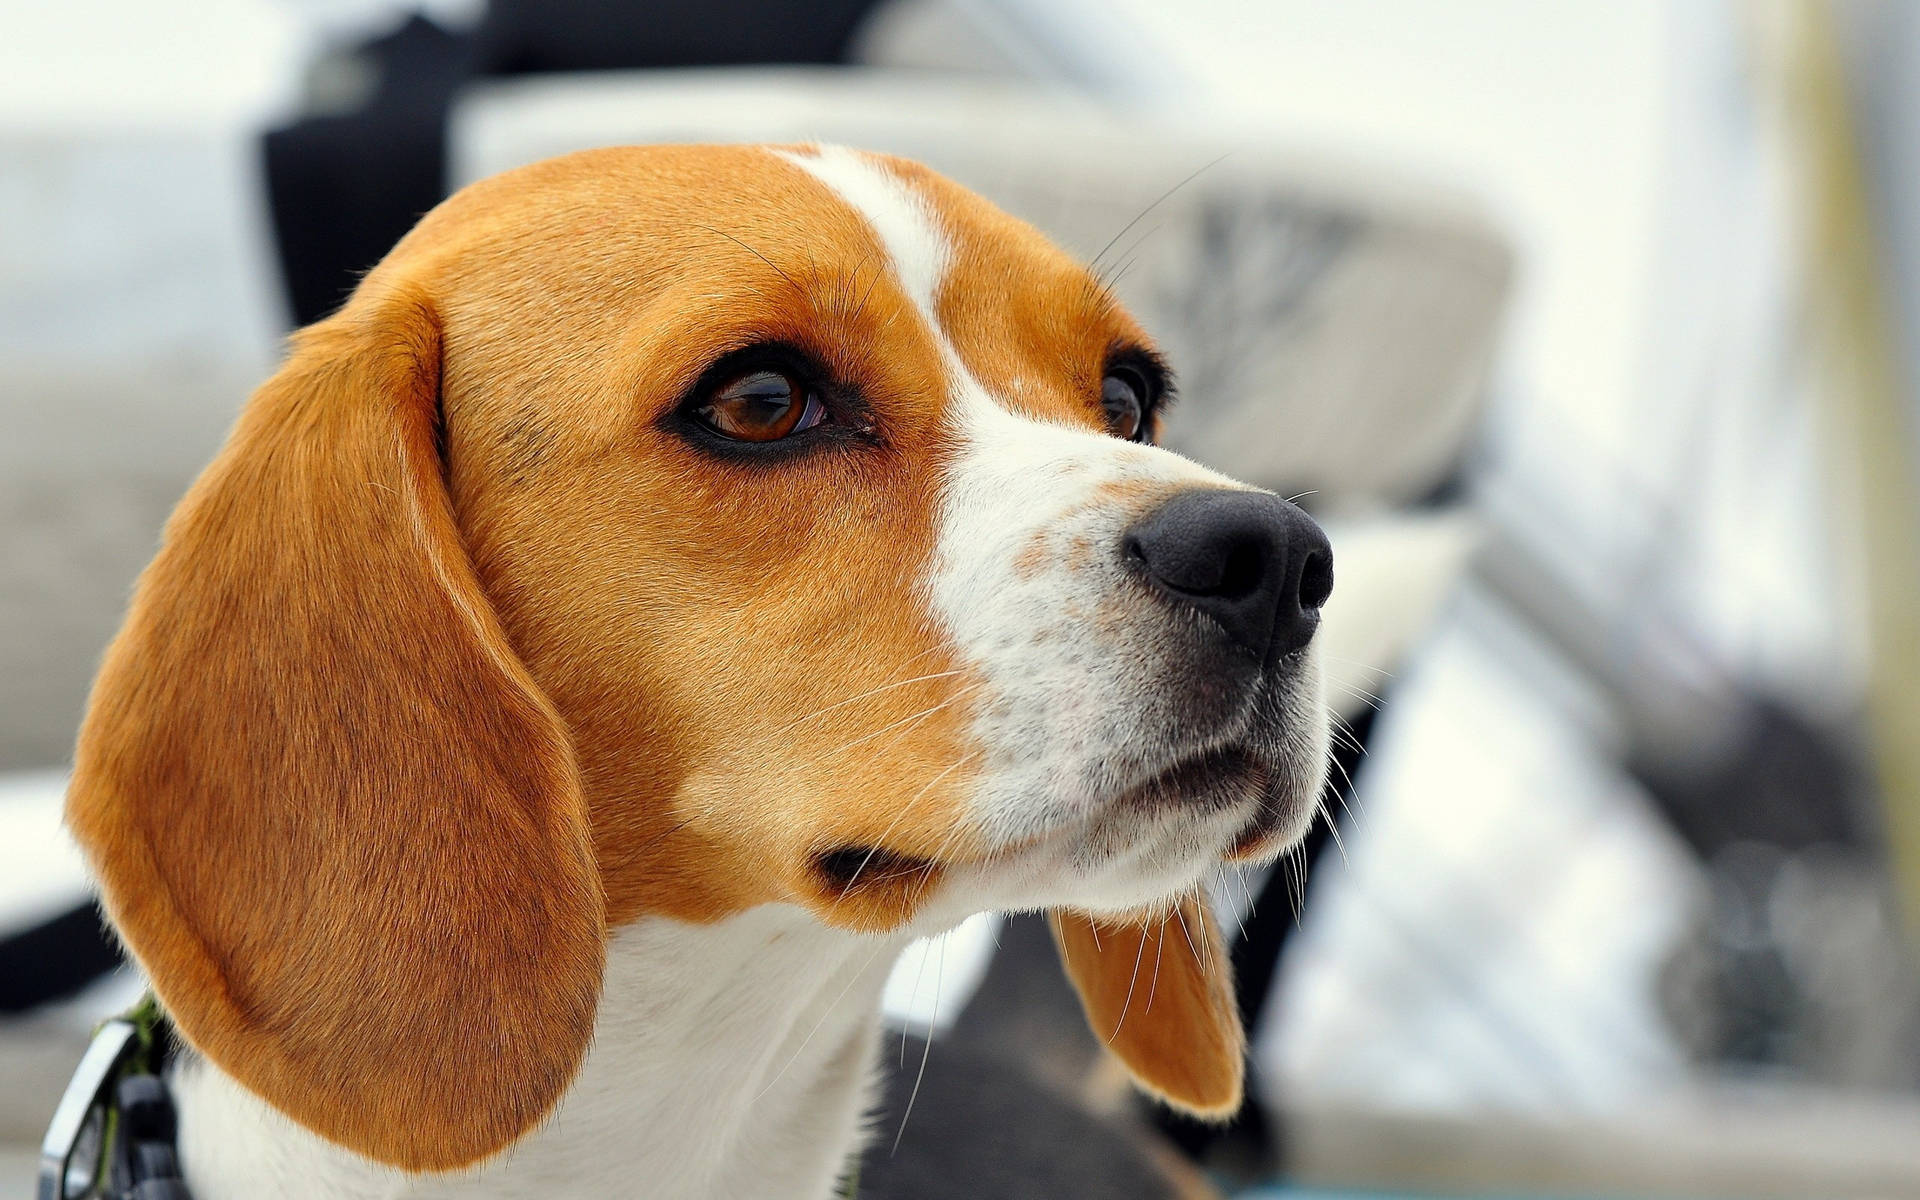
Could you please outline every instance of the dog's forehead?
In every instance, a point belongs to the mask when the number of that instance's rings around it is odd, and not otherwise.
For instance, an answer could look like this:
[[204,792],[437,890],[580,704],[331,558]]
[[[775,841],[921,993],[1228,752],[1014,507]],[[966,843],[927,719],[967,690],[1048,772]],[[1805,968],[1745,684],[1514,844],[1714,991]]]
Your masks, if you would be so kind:
[[583,151],[508,171],[465,187],[423,219],[389,257],[395,264],[430,258],[455,275],[477,252],[496,260],[563,262],[582,277],[630,273],[651,264],[632,261],[635,254],[663,265],[709,257],[725,242],[783,272],[814,272],[826,283],[880,252],[890,254],[901,282],[922,301],[948,270],[975,269],[1004,287],[1035,283],[1097,293],[1084,270],[1037,231],[935,172],[908,160],[831,146],[664,145]]
[[[594,443],[622,437],[618,396],[644,394],[663,404],[719,355],[757,340],[798,343],[856,383],[884,379],[877,395],[912,398],[914,408],[936,419],[961,377],[981,385],[975,392],[1020,415],[1100,431],[1100,374],[1112,349],[1149,341],[1088,270],[1033,228],[931,170],[906,160],[841,148],[810,146],[654,146],[588,151],[533,165],[469,186],[428,217],[392,256],[397,269],[426,265],[448,312],[449,388],[463,397],[513,393],[499,412],[523,412],[529,395],[568,409],[572,428]],[[607,372],[603,394],[587,399],[578,385],[580,364]],[[564,364],[569,386],[545,387]]]
[[1031,416],[1098,425],[1093,412],[1082,400],[1098,393],[1099,366],[1110,351],[1121,346],[1148,348],[1152,343],[1096,277],[1037,230],[919,163],[832,146],[809,146],[771,151],[812,176],[866,223],[883,248],[900,288],[965,370],[1004,406]]
[[515,283],[532,282],[557,299],[574,292],[611,299],[692,280],[710,288],[756,268],[793,283],[828,282],[882,253],[877,236],[864,218],[764,147],[661,145],[583,151],[517,168],[466,186],[427,215],[391,254],[382,269],[425,272],[460,296],[495,296]]

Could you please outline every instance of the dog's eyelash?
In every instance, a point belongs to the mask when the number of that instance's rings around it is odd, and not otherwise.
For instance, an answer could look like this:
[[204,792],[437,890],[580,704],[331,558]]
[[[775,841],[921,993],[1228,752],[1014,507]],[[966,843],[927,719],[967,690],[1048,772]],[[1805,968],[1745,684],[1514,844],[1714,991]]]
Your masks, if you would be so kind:
[[[877,424],[855,388],[837,382],[815,354],[785,342],[758,342],[739,347],[718,356],[660,420],[661,427],[715,456],[737,460],[766,462],[795,457],[833,446],[877,441]],[[808,403],[818,409],[818,419],[787,435],[767,440],[743,440],[722,435],[704,415],[712,410],[715,395],[728,384],[759,372],[789,377],[809,397]]]
[[1132,440],[1150,444],[1156,440],[1156,424],[1163,418],[1175,399],[1175,384],[1171,369],[1162,356],[1149,348],[1124,342],[1111,348],[1105,359],[1103,374],[1110,374],[1117,369],[1128,371],[1140,378],[1147,389],[1141,407],[1139,432]]

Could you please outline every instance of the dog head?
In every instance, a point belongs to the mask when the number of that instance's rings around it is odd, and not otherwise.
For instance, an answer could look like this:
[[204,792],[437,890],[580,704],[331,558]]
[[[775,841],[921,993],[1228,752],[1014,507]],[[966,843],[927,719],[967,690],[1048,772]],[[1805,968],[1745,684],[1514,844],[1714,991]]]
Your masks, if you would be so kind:
[[[468,188],[424,219],[333,317],[305,331],[176,513],[102,669],[79,744],[68,819],[98,870],[108,910],[189,1041],[302,1124],[372,1158],[417,1170],[460,1166],[500,1150],[539,1120],[566,1089],[590,1041],[607,929],[647,913],[706,923],[762,903],[799,903],[834,925],[874,931],[943,924],[980,908],[1046,906],[1093,1023],[1148,1088],[1203,1114],[1238,1106],[1242,1046],[1219,936],[1193,889],[1221,858],[1268,857],[1303,833],[1321,789],[1326,735],[1310,638],[1332,580],[1326,539],[1298,509],[1152,446],[1171,383],[1150,342],[1095,278],[1029,228],[914,164],[836,149],[683,147],[597,151],[533,166]],[[1151,951],[1159,1000],[1144,1011],[1129,982]]]

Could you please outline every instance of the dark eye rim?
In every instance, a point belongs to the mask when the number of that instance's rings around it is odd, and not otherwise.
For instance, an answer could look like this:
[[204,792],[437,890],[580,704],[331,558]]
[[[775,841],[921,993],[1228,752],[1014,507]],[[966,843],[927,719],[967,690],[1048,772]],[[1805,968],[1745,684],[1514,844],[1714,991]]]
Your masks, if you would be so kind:
[[[788,342],[761,341],[724,353],[712,362],[658,422],[664,429],[707,453],[723,459],[760,462],[798,457],[837,447],[875,442],[874,423],[854,388],[835,382],[816,357]],[[818,425],[767,442],[733,438],[712,427],[699,413],[713,403],[722,388],[746,375],[765,371],[789,376],[807,395],[817,398],[826,415]]]
[[1160,420],[1174,400],[1174,385],[1171,372],[1162,356],[1141,346],[1124,345],[1113,348],[1107,356],[1101,374],[1102,389],[1107,377],[1123,372],[1135,376],[1142,385],[1142,400],[1140,424],[1135,436],[1128,440],[1148,444],[1156,441]]

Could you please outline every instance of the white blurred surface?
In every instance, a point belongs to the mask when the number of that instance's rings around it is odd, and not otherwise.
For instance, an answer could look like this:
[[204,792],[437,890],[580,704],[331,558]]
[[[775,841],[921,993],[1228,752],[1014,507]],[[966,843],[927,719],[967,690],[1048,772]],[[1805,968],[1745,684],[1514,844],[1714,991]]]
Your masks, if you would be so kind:
[[62,770],[0,773],[0,931],[20,928],[64,910],[85,897],[88,888],[85,866],[77,849],[61,824],[61,809],[68,774]]
[[1002,917],[998,914],[984,913],[974,916],[946,934],[913,942],[897,961],[884,990],[883,1008],[888,1024],[928,1038],[945,1031],[977,987],[990,963]]
[[0,130],[61,128],[66,131],[152,129],[255,120],[270,110],[290,106],[300,79],[299,69],[308,46],[303,25],[286,6],[255,0],[196,0],[191,4],[144,4],[128,0],[64,0],[50,5],[8,0],[0,14]]
[[1304,930],[1289,949],[1267,1035],[1258,1048],[1277,1100],[1374,1105],[1402,1111],[1616,1113],[1682,1084],[1690,1070],[1656,1006],[1654,984],[1662,959],[1698,900],[1699,870],[1631,787],[1592,747],[1578,705],[1562,701],[1470,601],[1455,606],[1439,637],[1398,673],[1354,802],[1343,854],[1322,860],[1309,891]]
[[151,554],[163,515],[212,452],[240,402],[277,357],[283,308],[270,254],[259,168],[258,129],[291,103],[309,38],[286,10],[263,0],[219,0],[182,6],[94,0],[46,5],[0,1],[0,453],[0,767],[52,765],[67,759],[93,664],[120,617],[132,577]]

